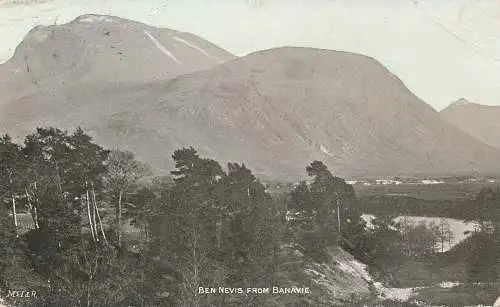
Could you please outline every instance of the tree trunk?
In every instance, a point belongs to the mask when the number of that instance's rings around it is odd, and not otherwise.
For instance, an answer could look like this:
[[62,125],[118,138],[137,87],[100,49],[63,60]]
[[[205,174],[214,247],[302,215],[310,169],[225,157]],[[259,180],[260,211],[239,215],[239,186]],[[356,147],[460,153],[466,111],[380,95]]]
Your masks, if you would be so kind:
[[37,183],[36,180],[33,184],[33,191],[31,191],[32,195],[33,195],[34,205],[34,211],[36,223],[36,227],[39,229],[40,228],[39,224],[38,213],[38,208],[40,208],[41,207],[40,202],[40,200],[37,194]]
[[[199,285],[199,277],[198,258],[197,254],[198,242],[198,237],[195,223],[192,224],[193,238],[193,242],[192,251],[194,275],[193,277],[195,290],[196,289],[198,289]],[[195,292],[194,301],[194,306],[199,306],[199,303],[198,296]]]
[[36,207],[34,207],[31,201],[31,197],[27,189],[25,189],[25,193],[28,204],[28,207],[34,224],[34,228],[37,229],[38,229],[37,216]]
[[337,201],[337,209],[338,229],[339,235],[341,232],[341,225],[340,208],[340,204],[338,200]]
[[92,184],[92,190],[94,207],[97,217],[103,238],[105,243],[108,244],[108,243],[103,226],[99,211],[97,205],[96,199],[94,186]]
[[99,234],[97,229],[96,214],[96,213],[95,196],[93,182],[91,183],[92,191],[92,197],[91,201],[92,205],[92,223],[95,235],[96,241],[99,242]]
[[441,253],[445,252],[444,251],[444,245],[445,237],[444,228],[444,224],[441,224]]
[[216,233],[217,247],[218,251],[221,251],[222,247],[222,232],[223,224],[222,213],[220,213],[219,219],[216,223]]
[[116,215],[117,223],[117,239],[118,247],[121,247],[122,239],[122,204],[123,190],[120,190],[119,195],[117,211],[117,217]]
[[34,210],[33,214],[34,214],[35,229],[39,229],[40,227],[38,221],[38,217],[37,208],[35,205]]
[[62,189],[62,184],[60,176],[59,169],[57,161],[55,163],[56,171],[56,175],[58,190],[60,194],[61,199],[64,199],[64,195]]
[[[86,187],[86,193],[87,211],[88,217],[90,229],[92,236],[92,238],[94,242],[96,241],[94,228],[93,225],[91,216],[90,199],[88,188]],[[87,186],[87,184],[85,185]]]
[[15,229],[15,233],[17,238],[18,236],[18,223],[17,219],[16,206],[15,196],[16,195],[12,194],[12,206],[13,218]]

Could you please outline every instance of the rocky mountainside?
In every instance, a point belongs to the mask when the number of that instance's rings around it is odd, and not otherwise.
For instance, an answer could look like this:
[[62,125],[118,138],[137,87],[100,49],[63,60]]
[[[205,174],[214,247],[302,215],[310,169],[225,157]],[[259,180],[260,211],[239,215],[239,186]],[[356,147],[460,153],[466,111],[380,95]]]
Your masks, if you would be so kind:
[[462,130],[487,144],[500,148],[500,106],[488,106],[470,102],[464,99],[460,99],[451,104],[440,112],[442,117],[448,122],[456,126]]
[[0,67],[0,88],[3,99],[7,93],[17,98],[40,92],[51,91],[53,95],[60,95],[59,90],[82,83],[103,84],[107,83],[148,82],[168,79],[191,72],[210,68],[235,57],[222,49],[194,35],[168,29],[157,28],[133,21],[116,17],[97,15],[83,15],[66,24],[49,26],[38,26],[31,30],[17,48],[13,57]]
[[[0,68],[4,74],[15,63],[22,63],[26,55],[54,58],[54,64],[40,60],[37,65],[47,65],[47,69],[36,69],[33,63],[28,71],[19,72],[25,79],[12,79],[18,90],[11,86],[0,87],[0,130],[18,136],[32,130],[37,126],[51,125],[68,129],[81,126],[105,146],[131,150],[141,159],[150,163],[159,172],[168,172],[172,167],[170,156],[172,151],[182,146],[195,146],[201,154],[220,160],[244,162],[261,177],[294,179],[304,176],[304,168],[312,159],[322,160],[339,176],[374,175],[463,174],[500,171],[500,151],[482,143],[443,120],[437,112],[410,92],[401,81],[374,59],[356,54],[308,48],[280,48],[258,52],[236,59],[217,48],[203,52],[176,39],[180,33],[138,27],[136,23],[115,25],[116,18],[97,16],[84,16],[61,28],[54,27],[55,32],[72,39],[53,55],[49,38],[36,39],[36,28],[19,47],[13,60]],[[73,29],[93,34],[93,39],[100,42],[94,51],[80,55],[81,49],[89,50],[89,40],[82,46]],[[174,70],[188,63],[188,57],[204,63],[187,70]],[[174,46],[193,53],[171,52],[177,61],[162,49],[174,50]],[[115,41],[112,49],[108,39],[129,30]],[[189,44],[201,46],[185,33],[182,40],[191,40]],[[116,54],[116,46],[122,46],[124,55]],[[220,65],[213,57],[229,60]],[[70,59],[59,65],[56,58]],[[159,45],[154,38],[167,40]]]

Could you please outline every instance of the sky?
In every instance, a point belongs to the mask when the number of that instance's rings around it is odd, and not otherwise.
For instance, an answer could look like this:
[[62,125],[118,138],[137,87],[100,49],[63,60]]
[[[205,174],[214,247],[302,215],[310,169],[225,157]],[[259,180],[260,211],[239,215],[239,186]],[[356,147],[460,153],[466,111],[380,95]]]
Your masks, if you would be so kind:
[[139,0],[0,0],[0,63],[8,60],[23,37],[34,26],[66,23],[80,15],[89,13],[112,15],[135,20],[160,27],[166,27],[198,35],[239,56],[260,50],[283,46],[298,46],[340,50],[364,54],[375,58],[401,79],[415,94],[438,110],[460,98],[485,105],[500,105],[500,0]]

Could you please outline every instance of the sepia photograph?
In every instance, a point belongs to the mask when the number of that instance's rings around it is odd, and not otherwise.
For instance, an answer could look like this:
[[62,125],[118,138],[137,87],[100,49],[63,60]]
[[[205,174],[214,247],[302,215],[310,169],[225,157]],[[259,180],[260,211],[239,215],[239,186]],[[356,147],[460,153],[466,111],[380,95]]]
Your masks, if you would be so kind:
[[432,307],[500,307],[500,0],[0,0],[0,307]]

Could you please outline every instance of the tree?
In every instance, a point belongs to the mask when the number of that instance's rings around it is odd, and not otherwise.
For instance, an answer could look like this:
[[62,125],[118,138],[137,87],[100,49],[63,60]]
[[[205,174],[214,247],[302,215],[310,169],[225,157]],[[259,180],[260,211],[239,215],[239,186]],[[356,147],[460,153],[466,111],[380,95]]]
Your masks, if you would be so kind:
[[57,235],[71,233],[75,236],[81,232],[82,209],[86,204],[91,234],[95,238],[96,234],[98,214],[95,189],[100,189],[102,176],[105,170],[104,164],[108,151],[92,142],[92,138],[86,135],[80,127],[73,134],[54,128],[37,128],[36,132],[26,136],[23,149],[23,154],[29,167],[25,177],[25,193],[29,203],[33,207],[37,217],[37,223],[42,227],[48,227],[53,229]]
[[41,297],[45,300],[36,305],[57,306],[152,306],[155,295],[153,286],[146,276],[152,276],[153,265],[148,259],[136,256],[127,252],[120,252],[108,245],[99,244],[87,237],[81,237],[79,241],[67,246],[63,249],[50,249],[50,246],[45,246],[45,257],[50,257],[52,261],[49,266],[43,265],[38,258],[40,254],[40,236],[34,235],[27,240],[31,252],[35,247],[36,253],[30,252],[31,264],[39,276],[48,282],[49,287]]
[[131,152],[116,150],[111,151],[105,164],[106,166],[106,174],[104,180],[106,188],[113,196],[113,198],[116,203],[116,224],[117,246],[121,248],[122,242],[122,219],[123,209],[122,207],[125,194],[137,180],[149,174],[149,168],[144,164],[136,160],[134,156]]
[[321,252],[326,246],[337,244],[338,235],[342,232],[342,224],[353,230],[352,225],[359,223],[359,215],[354,214],[353,210],[355,201],[355,196],[353,187],[340,178],[332,175],[324,163],[320,161],[313,161],[306,169],[309,176],[312,177],[312,182],[309,186],[304,182],[300,183],[292,192],[288,207],[303,215],[299,220],[294,222],[299,229],[297,235],[304,248],[312,253]]
[[0,200],[6,199],[10,199],[13,222],[16,233],[18,224],[17,220],[16,199],[21,185],[21,181],[23,164],[21,150],[18,145],[13,143],[11,138],[8,134],[0,138]]
[[314,203],[312,197],[311,192],[308,185],[306,181],[301,181],[292,191],[290,195],[291,196],[288,204],[287,208],[296,212],[301,212],[301,211],[305,212],[309,215],[313,214],[315,210]]
[[487,188],[483,188],[476,196],[472,208],[473,211],[466,216],[473,216],[473,220],[480,225],[478,231],[474,232],[469,241],[470,247],[470,251],[466,259],[467,273],[470,282],[485,281],[492,281],[500,276],[498,263],[500,262],[500,192]]
[[446,244],[447,245],[451,248],[454,238],[455,240],[454,234],[449,223],[445,220],[447,219],[441,218],[437,226],[439,233],[440,248],[442,253],[445,251]]
[[253,286],[265,279],[272,270],[271,265],[274,256],[273,223],[271,212],[272,204],[272,199],[266,192],[264,187],[244,164],[228,163],[228,174],[220,182],[219,202],[226,204],[223,211],[224,237],[224,246],[220,246],[224,261],[230,269],[230,281],[244,283],[248,286]]
[[405,250],[407,255],[411,257],[422,258],[427,258],[432,256],[436,253],[438,244],[441,240],[441,227],[437,224],[433,223],[427,224],[423,221],[418,223],[413,223],[408,221],[400,223],[400,227],[403,237],[406,242],[404,250]]
[[154,253],[167,262],[171,264],[179,277],[178,285],[179,291],[179,304],[195,306],[209,305],[208,298],[199,295],[196,291],[199,285],[223,283],[224,275],[224,270],[215,259],[217,251],[217,228],[222,206],[217,200],[217,183],[225,175],[221,167],[216,161],[199,157],[198,153],[192,148],[182,148],[174,152],[172,156],[175,163],[175,168],[172,172],[174,184],[167,193],[161,193],[163,203],[157,215],[153,217],[152,226]]
[[[139,167],[128,159],[124,164],[114,163],[107,169],[104,163],[110,152],[95,144],[80,128],[71,134],[55,128],[38,128],[35,133],[27,135],[23,146],[15,145],[8,136],[0,138],[0,246],[2,256],[0,262],[0,290],[13,289],[36,289],[39,297],[31,302],[25,299],[21,302],[13,299],[8,302],[19,305],[119,306],[123,305],[146,306],[161,306],[166,304],[155,300],[154,284],[146,276],[153,276],[154,266],[145,258],[122,250],[118,251],[105,244],[100,244],[96,238],[97,223],[100,219],[96,200],[103,195],[102,177],[107,170],[113,170],[114,178],[105,183],[116,183],[124,192],[135,182]],[[12,217],[16,218],[16,209],[25,202],[32,214],[35,228],[19,238],[15,237],[16,227],[15,222],[6,222],[10,217],[7,210],[13,210]],[[91,231],[94,227],[92,239],[82,233],[81,217],[82,201],[87,205]],[[103,236],[104,227],[99,222]]]
[[237,298],[201,296],[196,292],[198,286],[209,284],[222,284],[232,287],[255,286],[259,284],[265,285],[273,272],[277,243],[272,212],[272,199],[266,192],[265,187],[244,164],[228,163],[226,174],[217,161],[200,157],[193,148],[182,148],[174,152],[173,157],[176,169],[172,171],[174,185],[167,190],[161,189],[155,194],[161,197],[159,209],[152,219],[153,246],[154,253],[163,261],[171,265],[179,277],[177,284],[179,291],[178,305],[201,306],[217,305],[238,304],[244,304],[248,298]]
[[387,216],[372,220],[375,229],[369,231],[362,247],[364,256],[362,261],[368,264],[372,273],[376,276],[380,276],[382,279],[386,279],[390,284],[397,285],[397,282],[394,278],[394,273],[404,261],[404,256],[403,252],[404,244],[403,238],[400,231],[400,225],[394,222],[393,216]]
[[465,259],[466,271],[469,282],[490,282],[495,281],[498,276],[497,274],[498,256],[498,245],[493,235],[486,232],[476,232],[469,238],[467,242],[469,245],[470,249]]
[[483,188],[478,193],[475,198],[473,202],[473,206],[468,206],[469,212],[465,215],[468,217],[467,221],[474,221],[480,225],[480,230],[488,232],[492,231],[491,227],[493,227],[500,222],[500,194],[498,191],[494,191],[490,188]]

